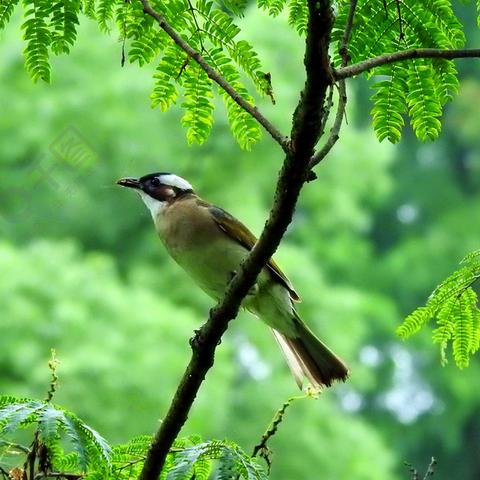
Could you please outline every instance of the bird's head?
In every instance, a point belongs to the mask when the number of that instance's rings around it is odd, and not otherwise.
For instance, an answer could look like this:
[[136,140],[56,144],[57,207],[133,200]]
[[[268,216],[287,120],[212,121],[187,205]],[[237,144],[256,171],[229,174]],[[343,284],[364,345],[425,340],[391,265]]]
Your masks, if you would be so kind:
[[160,172],[142,176],[141,178],[128,177],[118,180],[117,184],[124,187],[132,188],[139,194],[143,201],[149,209],[154,218],[177,198],[189,193],[193,193],[193,189],[190,183],[184,179],[172,173]]

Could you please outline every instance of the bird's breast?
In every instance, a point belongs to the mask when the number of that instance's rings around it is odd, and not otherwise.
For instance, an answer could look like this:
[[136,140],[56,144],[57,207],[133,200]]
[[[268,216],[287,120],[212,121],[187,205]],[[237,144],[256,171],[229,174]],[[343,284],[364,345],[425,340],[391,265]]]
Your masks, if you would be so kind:
[[207,294],[217,300],[223,296],[227,285],[231,278],[233,273],[237,270],[240,264],[245,257],[247,252],[243,247],[230,240],[216,239],[209,242],[199,243],[191,242],[187,245],[184,243],[167,246],[168,251],[175,260],[193,279]]
[[170,255],[192,278],[208,295],[217,300],[221,298],[232,275],[238,268],[247,253],[246,249],[222,232],[208,214],[203,216],[203,212],[197,212],[193,216],[190,210],[185,212],[173,211],[158,217],[155,223],[158,234]]

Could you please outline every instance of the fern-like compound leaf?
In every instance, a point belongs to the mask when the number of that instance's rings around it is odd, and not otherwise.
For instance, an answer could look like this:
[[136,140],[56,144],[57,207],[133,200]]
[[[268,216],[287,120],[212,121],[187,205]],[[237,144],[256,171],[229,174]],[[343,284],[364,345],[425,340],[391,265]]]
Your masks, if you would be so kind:
[[433,342],[440,345],[441,362],[444,366],[447,362],[446,350],[449,342],[453,336],[455,328],[455,323],[454,314],[456,310],[457,298],[455,297],[450,297],[441,307],[437,315],[437,327],[432,334]]
[[4,29],[10,18],[13,12],[15,7],[19,2],[19,0],[3,0],[0,4],[0,31]]
[[[441,129],[440,119],[444,105],[451,100],[458,89],[457,72],[452,62],[441,59],[412,59],[405,62],[383,66],[368,72],[367,76],[374,78],[376,92],[373,96],[374,106],[372,110],[374,128],[379,139],[387,139],[392,142],[399,141],[404,123],[403,116],[408,115],[415,134],[423,141],[436,139]],[[348,47],[348,53],[353,63],[384,53],[414,48],[432,48],[447,49],[460,48],[466,43],[462,25],[456,17],[449,0],[398,0],[385,2],[365,0],[358,0],[351,38]],[[341,65],[341,56],[339,50],[348,15],[350,0],[340,0],[332,37],[337,46],[334,58],[335,65]],[[404,71],[401,89],[396,82],[401,67]]]
[[227,10],[233,15],[237,16],[242,17],[247,6],[247,0],[219,0],[219,4],[222,8]]
[[195,63],[187,66],[184,72],[184,94],[185,100],[181,105],[186,111],[181,121],[183,126],[187,127],[187,140],[189,144],[195,143],[202,144],[208,137],[213,124],[213,115],[214,105],[212,101],[213,96],[212,91],[212,84],[206,73]]
[[33,422],[36,417],[36,413],[44,407],[43,402],[33,401],[26,401],[28,402],[23,402],[7,405],[0,409],[0,435],[4,435],[8,433],[16,431],[20,427],[25,426]]
[[287,0],[258,0],[258,7],[268,12],[269,16],[275,17],[279,15],[283,10],[287,3]]
[[433,317],[436,321],[436,327],[433,331],[433,342],[439,345],[442,364],[447,363],[446,350],[451,344],[453,357],[457,366],[462,369],[468,366],[470,357],[480,349],[480,313],[477,295],[473,287],[480,277],[480,251],[477,250],[466,256],[462,261],[463,266],[448,277],[432,292],[425,306],[420,307],[410,314],[398,328],[397,332],[400,337],[406,338],[417,332]]
[[52,38],[51,45],[52,52],[56,54],[64,53],[68,54],[75,41],[77,36],[78,14],[80,7],[80,0],[58,0],[52,3],[52,14],[50,24]]
[[308,17],[308,11],[307,2],[303,0],[290,0],[289,5],[288,23],[292,27],[301,35],[305,35],[307,29]]
[[456,326],[453,333],[453,356],[456,363],[459,368],[464,368],[468,366],[469,362],[469,356],[471,343],[473,335],[473,319],[472,310],[474,307],[471,302],[471,297],[466,293],[469,291],[465,291],[462,295],[460,295],[455,305],[454,315],[456,320]]
[[374,106],[371,112],[373,123],[378,139],[381,141],[387,138],[390,142],[395,143],[399,141],[401,137],[401,133],[404,123],[403,115],[407,110],[406,100],[405,96],[407,89],[407,68],[401,64],[395,64],[384,73],[391,75],[389,79],[376,82],[373,87],[376,91],[372,98],[374,102]]
[[111,23],[114,17],[116,2],[115,0],[97,0],[97,4],[95,12],[96,19],[100,28],[104,32],[110,32],[111,28]]
[[401,326],[398,326],[397,333],[401,338],[405,339],[417,332],[430,320],[432,316],[432,312],[430,308],[426,306],[420,307],[415,310],[409,315],[405,319]]
[[85,15],[93,20],[96,20],[96,0],[83,0],[82,3],[82,11]]
[[42,442],[49,448],[56,444],[60,435],[59,430],[60,426],[65,420],[63,411],[55,408],[55,407],[47,403],[38,414],[38,426]]
[[85,472],[94,461],[95,458],[100,458],[109,463],[110,453],[110,449],[107,443],[103,438],[100,442],[97,438],[98,434],[93,434],[91,429],[82,422],[72,412],[66,412],[61,426],[67,434],[69,441],[73,447],[74,451],[77,455],[78,465],[81,471]]
[[166,48],[163,57],[157,66],[153,77],[155,81],[153,91],[151,95],[151,101],[152,107],[158,107],[163,111],[168,110],[176,101],[178,96],[177,83],[182,82],[182,70],[187,67],[190,61],[188,57],[184,56],[181,50],[176,45],[172,44]]
[[24,5],[26,9],[24,16],[25,20],[21,27],[23,31],[23,36],[27,44],[24,50],[25,64],[27,70],[34,82],[41,80],[49,83],[50,77],[49,48],[51,43],[52,37],[47,25],[48,18],[50,13],[50,3],[46,0],[24,0]]
[[213,441],[201,443],[186,447],[174,456],[172,465],[166,477],[166,480],[178,480],[186,478],[190,478],[192,474],[198,475],[202,478],[206,479],[210,473],[211,469],[211,460],[216,460],[219,462],[218,474],[218,479],[242,478],[246,480],[266,480],[266,474],[262,467],[252,458],[248,455],[237,445],[228,441],[223,441],[213,440]]
[[441,124],[439,118],[442,114],[442,106],[440,100],[437,95],[437,89],[434,80],[434,72],[430,60],[420,59],[414,59],[409,65],[407,81],[408,89],[407,99],[408,110],[412,127],[418,138],[424,141],[436,139],[440,132]]
[[436,88],[436,93],[442,106],[453,99],[454,95],[458,93],[459,86],[458,73],[454,63],[451,61],[443,59],[433,59],[432,64],[434,76],[434,81]]
[[464,257],[461,262],[463,264],[473,264],[471,263],[478,265],[480,262],[480,249],[471,252]]

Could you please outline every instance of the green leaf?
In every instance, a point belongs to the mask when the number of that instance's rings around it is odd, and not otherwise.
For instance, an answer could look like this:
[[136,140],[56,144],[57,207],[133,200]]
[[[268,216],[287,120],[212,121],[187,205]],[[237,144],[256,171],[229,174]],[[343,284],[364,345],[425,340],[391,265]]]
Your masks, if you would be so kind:
[[437,95],[437,90],[434,81],[434,72],[430,61],[421,59],[413,59],[409,66],[407,81],[408,88],[407,103],[412,127],[418,138],[422,140],[433,140],[437,138],[441,129],[441,123],[438,118],[442,115],[441,103]]
[[155,82],[153,91],[151,95],[151,103],[152,107],[159,107],[163,111],[169,109],[173,103],[175,103],[178,96],[177,86],[176,85],[181,79],[182,69],[188,64],[190,60],[182,54],[182,51],[175,44],[171,44],[165,51],[163,56],[156,68],[154,75]]
[[[232,134],[242,149],[249,151],[254,144],[260,140],[262,133],[258,124],[254,118],[234,101],[230,96],[224,94],[223,98],[227,108],[227,114]],[[249,97],[247,92],[240,83],[235,83],[234,86],[239,94],[248,101],[253,102],[253,98]]]
[[50,79],[49,48],[52,40],[52,36],[47,26],[47,21],[50,11],[50,3],[46,0],[39,1],[37,0],[24,0],[24,5],[26,10],[24,23],[22,25],[23,37],[27,44],[24,50],[25,64],[27,71],[34,82],[42,80],[48,83]]
[[64,412],[55,408],[55,407],[48,403],[39,413],[38,418],[38,425],[41,438],[43,443],[50,447],[55,444],[59,437],[59,427],[61,423],[65,421]]
[[194,466],[202,454],[204,454],[204,448],[199,446],[188,448],[182,451],[181,454],[176,455],[172,466],[168,471],[166,479],[169,480],[178,480],[188,478],[193,474]]
[[397,335],[404,339],[409,337],[420,330],[432,317],[432,313],[430,308],[426,306],[420,307],[415,310],[409,315],[406,318],[402,324],[398,327],[397,331]]
[[43,402],[33,401],[29,401],[24,403],[17,403],[6,405],[0,409],[0,435],[16,431],[20,427],[26,424],[32,423],[36,418],[36,413],[44,407]]
[[53,2],[51,7],[52,13],[50,27],[53,27],[51,46],[52,52],[56,54],[64,53],[68,54],[76,39],[77,33],[76,29],[79,22],[78,19],[78,14],[80,7],[80,0],[58,0]]
[[289,5],[289,10],[288,21],[289,25],[295,29],[300,35],[305,35],[307,30],[308,18],[308,11],[307,2],[304,0],[290,0]]
[[110,32],[111,28],[110,24],[113,20],[115,9],[115,0],[97,0],[96,13],[96,18],[98,22],[99,26],[102,31],[106,33]]
[[82,10],[85,15],[93,20],[96,20],[96,12],[95,8],[96,0],[83,0],[82,3]]
[[436,93],[442,105],[442,106],[453,99],[454,95],[458,93],[459,86],[458,73],[456,69],[455,64],[451,61],[443,59],[432,59],[432,65],[434,72],[434,82],[436,86]]
[[9,20],[10,19],[16,5],[18,4],[19,0],[3,0],[0,4],[0,31],[4,29]]
[[442,366],[447,363],[446,351],[449,341],[452,339],[455,328],[454,314],[457,307],[457,297],[450,297],[440,308],[437,315],[437,327],[432,333],[433,342],[440,345],[441,360]]
[[[403,115],[407,112],[406,100],[407,82],[406,84],[407,70],[403,64],[395,64],[390,68],[384,70],[391,75],[389,79],[376,82],[372,87],[376,89],[376,93],[372,97],[374,102],[374,106],[371,112],[373,123],[373,127],[380,142],[386,139],[393,143],[399,142],[404,124]],[[381,69],[377,73],[382,73]]]
[[64,459],[65,455],[60,444],[60,431],[64,431],[73,447],[75,459],[75,468],[79,468],[85,472],[88,466],[95,464],[96,468],[108,473],[110,466],[111,449],[105,439],[94,430],[83,422],[74,414],[47,402],[28,399],[21,399],[9,396],[0,396],[0,436],[15,432],[19,428],[35,425],[40,434],[41,441],[48,446],[51,459],[59,465],[66,462],[72,466],[74,458],[70,455],[68,462]]
[[470,349],[473,331],[473,321],[472,310],[473,306],[470,301],[470,297],[468,296],[467,291],[459,297],[455,305],[453,313],[456,320],[456,325],[453,334],[453,356],[456,363],[459,368],[464,368],[468,366]]
[[453,356],[457,367],[462,368],[467,367],[471,356],[480,349],[480,313],[477,295],[472,287],[480,277],[480,251],[477,250],[466,256],[462,261],[463,266],[448,277],[432,292],[425,306],[419,307],[407,317],[397,330],[397,334],[403,338],[407,338],[418,331],[433,317],[436,321],[436,327],[433,331],[433,343],[439,344],[442,364],[447,363],[446,350],[451,343]]
[[203,70],[195,63],[189,65],[185,68],[184,75],[184,94],[185,100],[181,105],[186,111],[181,121],[183,126],[187,127],[187,140],[189,144],[194,143],[202,144],[209,136],[213,122],[213,115],[214,105],[212,101],[213,96],[212,91],[212,85],[211,81]]
[[220,6],[224,9],[228,10],[232,14],[236,16],[242,17],[247,6],[247,0],[219,0],[218,2]]
[[286,4],[287,4],[287,0],[258,0],[258,7],[262,9],[267,11],[269,15],[275,17],[279,15],[283,10]]
[[207,479],[210,472],[211,464],[210,460],[218,460],[219,464],[218,475],[218,479],[243,478],[249,480],[266,480],[267,477],[262,467],[251,457],[244,452],[239,446],[232,442],[225,440],[221,441],[213,440],[184,448],[173,457],[173,463],[166,476],[166,480],[177,480],[189,478],[194,474],[200,479]]
[[[457,70],[451,61],[440,59],[412,59],[404,62],[383,66],[366,73],[367,76],[378,75],[378,81],[374,86],[376,91],[372,98],[375,104],[372,110],[374,128],[379,140],[387,139],[394,143],[400,141],[403,124],[403,115],[408,114],[413,129],[418,138],[424,141],[436,139],[441,129],[442,108],[458,90]],[[374,2],[367,0],[358,0],[348,51],[352,64],[388,52],[399,51],[412,48],[429,48],[450,49],[463,47],[465,40],[463,29],[452,8],[451,2],[447,0],[403,0],[388,2]],[[337,45],[334,57],[335,66],[339,66],[341,62],[339,51],[350,7],[350,0],[341,0],[338,4],[338,10],[331,38]]]

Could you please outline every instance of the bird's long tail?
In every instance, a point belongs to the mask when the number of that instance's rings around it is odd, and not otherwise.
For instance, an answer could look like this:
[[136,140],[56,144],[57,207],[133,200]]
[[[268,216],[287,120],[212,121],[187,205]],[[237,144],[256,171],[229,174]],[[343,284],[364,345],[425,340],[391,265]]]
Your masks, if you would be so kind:
[[314,387],[327,387],[331,385],[333,381],[340,380],[345,381],[349,373],[348,369],[341,359],[334,354],[324,343],[320,341],[298,316],[295,316],[294,320],[296,327],[296,337],[289,337],[273,329],[274,334],[286,359],[288,365],[300,389],[302,388],[303,380],[306,377]]

